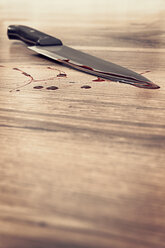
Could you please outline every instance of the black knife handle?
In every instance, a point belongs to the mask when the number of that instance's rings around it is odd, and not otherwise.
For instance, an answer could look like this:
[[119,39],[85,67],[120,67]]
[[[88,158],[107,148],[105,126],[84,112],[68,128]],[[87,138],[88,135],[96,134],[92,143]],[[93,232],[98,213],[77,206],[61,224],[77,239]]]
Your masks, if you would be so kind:
[[20,25],[10,25],[8,28],[8,32],[7,32],[9,39],[13,39],[20,40],[31,45],[49,46],[53,45],[62,45],[62,41],[54,37],[48,35],[32,28],[26,26]]

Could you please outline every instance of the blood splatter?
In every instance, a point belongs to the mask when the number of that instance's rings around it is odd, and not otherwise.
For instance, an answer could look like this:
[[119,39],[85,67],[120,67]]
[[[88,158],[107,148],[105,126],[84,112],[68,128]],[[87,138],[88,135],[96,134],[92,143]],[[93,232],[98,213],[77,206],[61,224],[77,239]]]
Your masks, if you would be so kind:
[[47,69],[55,70],[59,72],[60,73],[62,71],[53,67],[48,66]]
[[88,85],[84,85],[80,87],[86,89],[88,89],[92,87]]
[[98,77],[98,78],[91,81],[97,82],[101,82],[106,81],[102,78]]
[[41,86],[35,86],[32,88],[37,89],[41,89],[45,87]]
[[59,72],[57,76],[58,78],[67,77],[67,74],[63,71],[53,67],[47,67],[47,69],[49,69],[54,70]]
[[45,89],[50,90],[57,90],[59,88],[55,86],[50,86]]
[[94,69],[88,66],[84,65],[81,65],[83,66],[79,66],[86,69],[91,70],[93,71]]
[[41,82],[51,80],[53,80],[57,77],[52,77],[45,79],[38,79],[40,80],[35,79],[29,74],[22,70],[18,68],[13,68],[11,69],[16,70],[22,73],[24,76],[29,77],[29,81],[23,85],[20,86],[10,91],[11,92],[14,90],[16,90],[20,88],[24,87],[32,83],[33,82]]
[[[16,90],[20,88],[24,87],[29,84],[33,82],[34,80],[34,78],[29,74],[18,68],[13,68],[13,70],[16,70],[20,72],[24,75],[28,77],[29,77],[29,81],[25,84],[14,89]],[[13,90],[10,90],[11,93]]]
[[61,61],[67,62],[71,61],[69,59],[65,59]]
[[56,76],[59,77],[67,77],[67,74],[63,71],[53,67],[47,67],[47,69],[49,69],[54,70],[59,72],[60,73]]
[[139,74],[141,74],[141,75],[151,72],[150,70],[147,70],[145,71]]
[[25,72],[22,72],[22,74],[26,76],[31,77],[31,75]]
[[65,73],[60,73],[56,76],[59,77],[67,77],[67,74]]
[[24,75],[30,78],[30,81],[26,84],[30,84],[34,79],[31,75],[18,68],[13,68],[13,70],[15,70],[19,71]]
[[[87,72],[92,71],[91,75],[95,73],[98,77],[99,78],[92,80],[95,82],[102,82],[106,80],[102,78],[105,78],[111,81],[115,81],[121,83],[129,84],[136,87],[143,88],[152,89],[156,89],[160,88],[159,86],[151,82],[139,80],[133,77],[129,76],[125,76],[114,73],[110,73],[106,72],[98,71],[90,67],[83,65],[79,65],[72,63],[68,60],[58,60],[59,62],[63,62],[64,64],[72,66],[73,68],[80,69]],[[13,70],[15,70],[19,71],[25,76],[29,78],[29,81],[25,84],[19,87],[15,88],[15,90],[16,90],[25,86],[33,82],[38,82],[50,80],[54,80],[56,77],[58,78],[63,77],[67,77],[67,74],[63,71],[60,70],[53,67],[47,67],[47,69],[55,70],[59,72],[58,73],[57,76],[51,77],[46,79],[37,80],[35,79],[29,74],[22,70],[18,68],[13,68]],[[151,71],[146,71],[144,72],[140,73],[143,74],[150,72]],[[54,88],[50,88],[51,90],[55,90]],[[0,67],[5,67],[2,65],[0,65]],[[12,89],[10,92],[13,91]]]
[[21,71],[19,68],[11,68],[14,70]]

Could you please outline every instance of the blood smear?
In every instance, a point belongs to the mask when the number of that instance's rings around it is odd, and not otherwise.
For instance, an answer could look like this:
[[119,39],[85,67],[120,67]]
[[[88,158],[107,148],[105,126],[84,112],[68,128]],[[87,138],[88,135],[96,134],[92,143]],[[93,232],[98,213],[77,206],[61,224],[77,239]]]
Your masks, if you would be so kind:
[[98,77],[98,78],[91,81],[97,82],[101,82],[106,81],[102,78]]

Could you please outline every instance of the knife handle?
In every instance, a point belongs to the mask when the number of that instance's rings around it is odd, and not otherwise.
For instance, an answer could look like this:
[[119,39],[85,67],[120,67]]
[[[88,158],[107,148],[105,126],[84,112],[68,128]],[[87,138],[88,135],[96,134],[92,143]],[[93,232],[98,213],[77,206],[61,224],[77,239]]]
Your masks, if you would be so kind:
[[46,46],[62,45],[62,41],[54,37],[48,35],[32,28],[26,26],[20,25],[10,25],[8,28],[8,32],[7,32],[9,39],[20,40],[31,45],[35,45]]

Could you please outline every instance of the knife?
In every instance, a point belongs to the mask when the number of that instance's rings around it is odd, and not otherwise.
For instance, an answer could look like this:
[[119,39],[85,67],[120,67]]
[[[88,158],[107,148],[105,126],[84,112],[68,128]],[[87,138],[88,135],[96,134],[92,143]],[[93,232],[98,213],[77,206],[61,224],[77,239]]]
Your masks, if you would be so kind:
[[61,40],[46,34],[30,27],[25,26],[21,25],[10,25],[8,28],[8,35],[9,39],[20,40],[28,44],[29,44],[28,48],[40,54],[52,59],[65,65],[84,72],[113,81],[123,83],[130,84],[141,88],[156,89],[161,88],[140,74],[116,64],[112,63],[80,51],[69,47],[64,45]]

